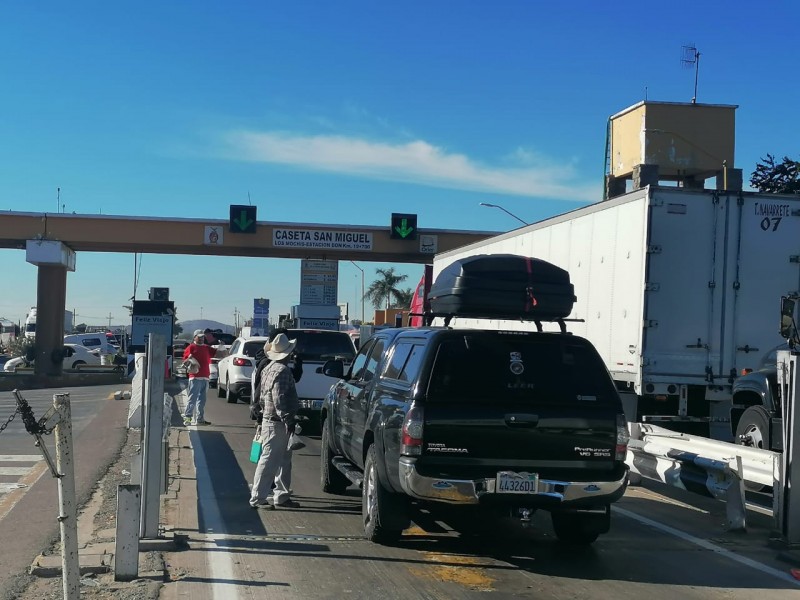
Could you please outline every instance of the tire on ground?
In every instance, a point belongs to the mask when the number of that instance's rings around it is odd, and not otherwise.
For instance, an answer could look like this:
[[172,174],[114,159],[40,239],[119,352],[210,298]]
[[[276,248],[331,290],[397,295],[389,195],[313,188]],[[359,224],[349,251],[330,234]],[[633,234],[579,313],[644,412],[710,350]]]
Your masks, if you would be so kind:
[[331,436],[329,418],[323,422],[322,430],[320,452],[320,480],[322,492],[336,494],[344,494],[346,489],[351,484],[345,475],[338,470],[332,463],[333,454],[330,442]]
[[406,527],[410,524],[408,500],[405,496],[392,493],[385,489],[380,482],[377,471],[377,453],[374,445],[370,445],[365,463],[362,497],[362,518],[366,538],[370,541],[383,544],[389,544],[397,541]]
[[226,397],[228,403],[237,403],[239,398],[238,394],[231,389],[230,381],[228,379],[226,382]]

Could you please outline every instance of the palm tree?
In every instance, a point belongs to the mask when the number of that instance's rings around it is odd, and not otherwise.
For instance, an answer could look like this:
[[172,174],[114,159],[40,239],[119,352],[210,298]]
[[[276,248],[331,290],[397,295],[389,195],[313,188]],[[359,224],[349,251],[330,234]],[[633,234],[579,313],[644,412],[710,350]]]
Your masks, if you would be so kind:
[[409,309],[415,292],[411,288],[407,288],[403,290],[397,290],[396,301],[392,303],[391,309],[392,308]]
[[404,298],[402,293],[396,289],[396,286],[407,279],[407,275],[396,275],[394,267],[386,269],[377,268],[376,272],[380,277],[371,283],[364,295],[364,299],[369,300],[377,310],[382,305],[389,309],[393,301],[397,304],[403,301]]

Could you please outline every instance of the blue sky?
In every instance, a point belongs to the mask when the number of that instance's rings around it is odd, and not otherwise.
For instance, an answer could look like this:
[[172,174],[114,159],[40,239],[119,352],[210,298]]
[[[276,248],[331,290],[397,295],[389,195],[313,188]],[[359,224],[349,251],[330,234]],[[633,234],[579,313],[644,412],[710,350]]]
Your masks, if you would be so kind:
[[[480,206],[480,202],[499,204],[526,221],[536,221],[601,199],[607,117],[641,100],[690,101],[695,71],[681,67],[681,46],[693,42],[701,53],[698,102],[736,105],[736,162],[747,178],[766,153],[797,158],[798,100],[796,31],[800,8],[787,0],[756,9],[745,3],[699,2],[538,2],[533,0],[368,2],[355,0],[275,2],[31,2],[7,0],[0,8],[0,210],[227,219],[229,204],[256,204],[259,220],[388,226],[391,212],[417,213],[419,227],[506,231],[520,224],[502,211]],[[231,324],[235,308],[247,314],[254,298],[269,297],[272,317],[299,302],[299,262],[289,260],[144,255],[136,298],[146,300],[148,287],[170,287],[180,319],[208,318]],[[68,275],[67,308],[77,312],[79,321],[94,325],[125,322],[134,279],[134,255],[80,253],[76,271]],[[19,250],[0,250],[5,285],[0,294],[0,316],[21,321],[36,298],[36,270]],[[340,263],[339,300],[360,308],[361,271],[346,262]],[[380,266],[396,266],[412,289],[422,273],[420,265],[388,265],[363,261],[367,286]]]

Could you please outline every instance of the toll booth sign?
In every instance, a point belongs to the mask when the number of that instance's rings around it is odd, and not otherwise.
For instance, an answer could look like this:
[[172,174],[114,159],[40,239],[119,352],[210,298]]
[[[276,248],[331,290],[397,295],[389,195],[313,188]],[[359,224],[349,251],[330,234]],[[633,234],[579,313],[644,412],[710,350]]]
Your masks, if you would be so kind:
[[248,205],[230,205],[230,218],[229,227],[231,233],[256,233],[256,220],[257,207]]
[[411,214],[392,213],[391,224],[391,231],[390,238],[395,239],[416,240],[418,235],[417,230],[417,214]]

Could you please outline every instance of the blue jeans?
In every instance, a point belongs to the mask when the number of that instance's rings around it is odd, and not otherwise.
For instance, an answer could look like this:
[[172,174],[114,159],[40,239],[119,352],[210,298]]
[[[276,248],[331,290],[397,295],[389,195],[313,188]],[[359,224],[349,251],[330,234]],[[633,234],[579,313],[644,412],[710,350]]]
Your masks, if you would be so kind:
[[188,385],[188,402],[184,414],[184,418],[192,419],[194,422],[204,421],[204,409],[206,401],[209,381],[205,378],[190,378]]

